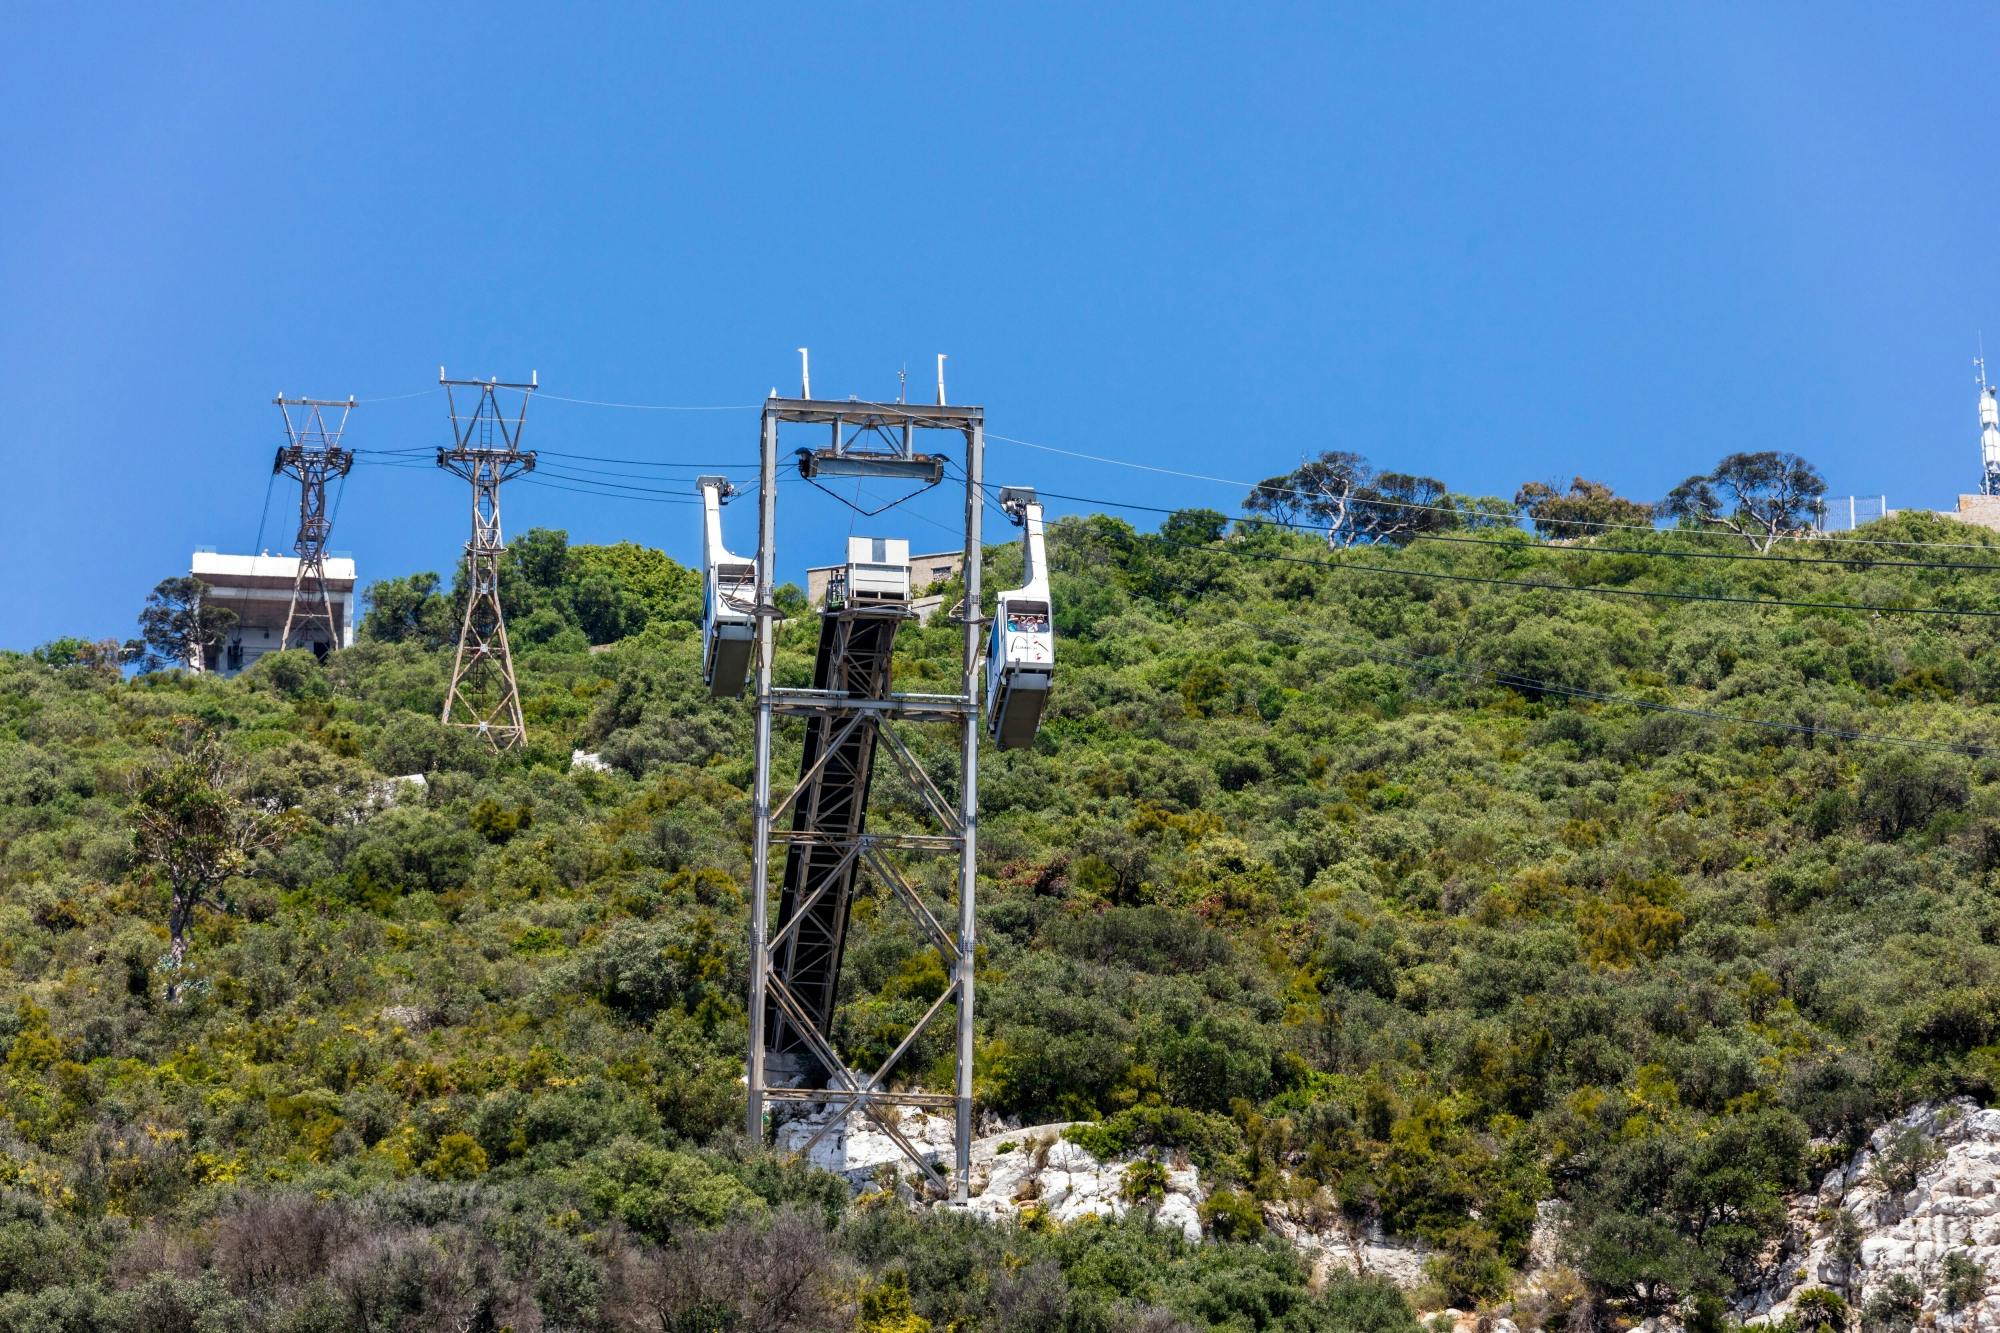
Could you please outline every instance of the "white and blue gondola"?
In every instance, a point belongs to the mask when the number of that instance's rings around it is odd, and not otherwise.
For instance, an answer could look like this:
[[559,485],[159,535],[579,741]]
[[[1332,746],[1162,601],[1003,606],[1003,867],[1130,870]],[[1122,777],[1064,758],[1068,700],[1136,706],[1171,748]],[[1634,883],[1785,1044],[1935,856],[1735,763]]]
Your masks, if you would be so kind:
[[696,482],[704,507],[704,587],[702,633],[704,677],[712,697],[733,697],[741,694],[747,680],[755,637],[756,568],[752,562],[730,553],[722,541],[721,506],[734,492],[734,486],[723,476],[702,476]]
[[1024,586],[998,594],[990,641],[986,708],[989,735],[1001,749],[1023,748],[1033,743],[1052,683],[1055,644],[1045,550],[1043,511],[1031,488],[1007,487],[1000,490],[999,503],[1023,530]]

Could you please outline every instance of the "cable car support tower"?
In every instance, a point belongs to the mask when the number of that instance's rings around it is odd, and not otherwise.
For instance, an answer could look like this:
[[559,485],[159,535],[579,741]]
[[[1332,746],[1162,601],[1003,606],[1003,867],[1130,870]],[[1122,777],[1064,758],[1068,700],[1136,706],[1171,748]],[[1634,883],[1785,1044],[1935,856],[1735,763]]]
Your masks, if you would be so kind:
[[[982,637],[980,560],[983,495],[983,408],[945,405],[941,375],[938,405],[773,397],[763,404],[754,595],[731,595],[721,586],[711,590],[710,690],[718,695],[740,692],[748,658],[726,656],[729,621],[754,622],[755,765],[746,1130],[759,1142],[768,1134],[767,1111],[823,1107],[828,1116],[799,1150],[806,1154],[833,1129],[859,1113],[895,1142],[937,1195],[967,1199],[973,1116],[974,968]],[[871,478],[928,488],[943,480],[945,458],[914,448],[918,436],[956,435],[964,445],[963,676],[951,693],[901,693],[890,689],[891,652],[897,627],[915,617],[910,607],[907,543],[850,537],[845,586],[823,610],[812,687],[780,687],[774,681],[776,534],[780,432],[786,428],[819,438],[819,447],[797,449],[798,473],[809,482]],[[857,878],[864,868],[905,911],[919,938],[942,957],[950,982],[877,1069],[851,1068],[831,1040],[839,971]],[[956,1011],[955,1076],[951,1094],[904,1091],[893,1082],[899,1063],[948,1006]],[[868,792],[879,755],[910,790],[925,819],[917,831],[869,831]],[[960,752],[955,803],[894,728],[907,721],[955,728]],[[893,1107],[916,1107],[953,1118],[955,1152],[949,1177],[898,1128]],[[955,860],[956,929],[927,902],[905,861],[940,854]],[[805,733],[798,783],[773,800],[773,730],[780,718],[803,718]],[[711,477],[700,488],[711,513],[727,492]],[[773,928],[774,857],[783,859]],[[721,551],[719,570],[737,559]]]
[[[519,449],[528,396],[537,388],[537,375],[526,383],[447,379],[441,366],[438,380],[446,389],[455,445],[437,450],[437,466],[471,483],[471,538],[466,547],[467,602],[441,722],[475,730],[498,750],[524,745],[525,724],[504,621],[499,588],[500,557],[503,551],[500,505],[500,485],[535,468],[536,454]],[[520,395],[511,419],[501,407],[501,393]]]
[[332,524],[326,505],[326,483],[331,477],[345,477],[352,465],[354,455],[341,444],[347,418],[357,400],[320,400],[285,397],[282,392],[272,401],[282,409],[287,443],[277,450],[272,474],[289,476],[300,483],[299,525],[294,547],[297,557],[294,587],[279,645],[282,650],[302,645],[322,654],[340,646],[343,634],[336,624],[325,573],[325,555]]

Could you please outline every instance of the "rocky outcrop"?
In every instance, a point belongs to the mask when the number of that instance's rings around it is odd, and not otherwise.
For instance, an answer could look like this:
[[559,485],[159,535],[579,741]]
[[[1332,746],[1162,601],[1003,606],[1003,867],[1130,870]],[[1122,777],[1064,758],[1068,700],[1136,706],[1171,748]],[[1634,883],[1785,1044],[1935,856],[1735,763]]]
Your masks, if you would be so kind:
[[[1826,1175],[1816,1190],[1794,1201],[1787,1237],[1775,1250],[1765,1283],[1739,1300],[1735,1314],[1750,1326],[1776,1325],[1793,1312],[1803,1291],[1823,1287],[1840,1294],[1857,1313],[1881,1291],[1916,1292],[1915,1323],[1952,1333],[2000,1333],[2000,1112],[1964,1101],[1918,1109],[1877,1131],[1868,1145]],[[1061,1135],[1067,1123],[996,1130],[974,1140],[967,1212],[990,1219],[1040,1217],[1063,1224],[1091,1216],[1122,1217],[1137,1209],[1195,1241],[1202,1236],[1200,1209],[1208,1194],[1196,1170],[1182,1158],[1101,1160]],[[1428,1249],[1345,1218],[1329,1199],[1264,1207],[1266,1227],[1312,1259],[1317,1279],[1348,1272],[1383,1276],[1407,1288],[1424,1283]],[[830,1128],[807,1153],[813,1164],[845,1175],[857,1188],[908,1176],[908,1160],[890,1135],[864,1117]],[[1517,1293],[1517,1308],[1534,1309],[1537,1284],[1560,1268],[1562,1207],[1540,1204],[1528,1270]],[[903,1110],[893,1123],[924,1157],[947,1164],[953,1154],[950,1120]],[[1472,1333],[1476,1317],[1488,1333],[1512,1333],[1513,1318],[1441,1311],[1456,1333]],[[825,1121],[799,1118],[780,1127],[779,1144],[800,1152]],[[1145,1161],[1151,1190],[1131,1188],[1130,1174]],[[1676,1333],[1671,1319],[1642,1324],[1640,1333]],[[1957,1298],[1948,1298],[1948,1273],[1959,1272]],[[1984,1268],[1984,1282],[1964,1276]]]
[[1314,1208],[1302,1219],[1291,1209],[1273,1203],[1264,1209],[1267,1229],[1290,1243],[1312,1261],[1316,1282],[1337,1274],[1376,1275],[1386,1277],[1401,1287],[1412,1287],[1425,1280],[1425,1264],[1432,1252],[1420,1243],[1387,1237],[1378,1223],[1361,1224],[1344,1218],[1333,1205]]
[[1020,1217],[1028,1208],[1058,1223],[1089,1217],[1121,1217],[1135,1209],[1150,1212],[1154,1224],[1179,1230],[1191,1241],[1199,1240],[1203,1231],[1198,1208],[1206,1196],[1195,1169],[1184,1161],[1163,1163],[1164,1173],[1157,1192],[1148,1198],[1127,1198],[1128,1175],[1138,1159],[1107,1163],[1059,1136],[1060,1126],[1046,1126],[975,1142],[969,1211],[991,1218]]
[[[1789,1235],[1775,1262],[1771,1279],[1742,1302],[1738,1310],[1748,1324],[1775,1324],[1791,1312],[1801,1292],[1811,1287],[1833,1289],[1857,1309],[1902,1280],[1921,1302],[1921,1322],[1943,1329],[2000,1333],[2000,1113],[1963,1099],[1942,1106],[1921,1107],[1876,1131],[1868,1145],[1825,1176],[1817,1191],[1794,1201]],[[1948,1276],[1958,1269],[1962,1309],[1948,1310]],[[1984,1266],[1985,1280],[1967,1279],[1968,1264]]]
[[[1202,1236],[1199,1208],[1207,1195],[1193,1166],[1169,1157],[1157,1189],[1136,1198],[1127,1198],[1127,1175],[1140,1157],[1105,1162],[1061,1136],[1067,1122],[992,1132],[973,1140],[967,1211],[989,1219],[1022,1218],[1031,1213],[1062,1224],[1093,1216],[1118,1218],[1135,1209],[1150,1213],[1155,1224],[1180,1230],[1191,1242]],[[910,1162],[891,1136],[864,1116],[828,1129],[808,1151],[805,1146],[825,1123],[823,1116],[794,1119],[778,1128],[779,1146],[805,1154],[814,1165],[841,1174],[861,1188],[887,1171],[907,1175]],[[904,1138],[930,1161],[949,1164],[953,1149],[951,1120],[923,1113],[885,1109]]]

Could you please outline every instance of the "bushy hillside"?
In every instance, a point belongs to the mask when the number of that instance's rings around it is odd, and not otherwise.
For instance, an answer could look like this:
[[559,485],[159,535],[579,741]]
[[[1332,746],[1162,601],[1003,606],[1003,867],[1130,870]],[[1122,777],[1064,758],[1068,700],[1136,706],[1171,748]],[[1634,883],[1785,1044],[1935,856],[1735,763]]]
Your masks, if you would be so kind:
[[[1052,525],[1060,678],[1037,747],[984,759],[980,1098],[992,1112],[1026,1122],[1090,1119],[1093,1146],[1192,1152],[1225,1191],[1217,1231],[1255,1232],[1254,1200],[1379,1223],[1438,1247],[1429,1302],[1505,1299],[1542,1199],[1565,1200],[1574,1286],[1544,1312],[1577,1328],[1674,1304],[1709,1323],[1781,1223],[1783,1196],[1909,1100],[1959,1092],[1990,1100],[2000,1079],[2000,762],[1987,754],[2000,688],[1994,620],[1578,594],[1567,583],[1713,597],[2000,611],[2000,572],[1901,567],[1884,561],[2000,563],[1991,538],[1947,521],[1903,517],[1860,536],[1965,547],[1779,544],[1776,555],[1853,557],[1819,565],[1665,557],[1750,548],[1672,532],[1551,551],[1516,533],[1330,553],[1312,538],[1189,512],[1147,535],[1106,517]],[[507,579],[532,746],[504,759],[437,725],[454,617],[434,579],[379,586],[364,643],[321,664],[285,653],[232,683],[168,672],[123,681],[62,652],[0,656],[0,1043],[0,1329],[793,1328],[1408,1328],[1403,1300],[1365,1281],[1309,1293],[1300,1259],[1254,1237],[1192,1248],[1136,1222],[1000,1228],[864,1197],[740,1141],[750,710],[700,689],[693,576],[641,547],[572,549],[543,532],[516,542]],[[220,732],[246,798],[304,821],[198,918],[186,968],[165,975],[167,887],[134,850],[134,797],[194,728]],[[895,914],[861,902],[838,1029],[858,1064],[881,1058],[947,981]],[[899,639],[898,680],[914,688],[954,677],[959,631],[943,623]],[[783,631],[780,676],[804,682],[817,626],[801,613]],[[941,1084],[950,1054],[939,1031],[908,1062],[912,1081]],[[903,732],[946,774],[950,737]],[[568,771],[573,746],[601,753],[613,772]],[[1019,570],[1016,552],[993,549],[988,587]],[[884,790],[883,826],[920,814]]]

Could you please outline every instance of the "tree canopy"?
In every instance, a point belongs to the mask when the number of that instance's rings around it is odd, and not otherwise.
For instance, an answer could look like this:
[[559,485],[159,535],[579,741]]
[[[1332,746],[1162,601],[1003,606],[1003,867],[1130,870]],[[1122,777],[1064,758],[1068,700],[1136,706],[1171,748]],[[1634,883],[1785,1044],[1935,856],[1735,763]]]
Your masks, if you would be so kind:
[[1709,473],[1692,476],[1671,491],[1659,507],[1659,513],[1690,525],[1726,531],[1742,536],[1757,552],[1768,552],[1779,538],[1796,534],[1813,525],[1828,486],[1815,467],[1800,456],[1786,452],[1764,451],[1729,454]]

